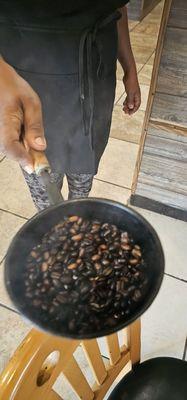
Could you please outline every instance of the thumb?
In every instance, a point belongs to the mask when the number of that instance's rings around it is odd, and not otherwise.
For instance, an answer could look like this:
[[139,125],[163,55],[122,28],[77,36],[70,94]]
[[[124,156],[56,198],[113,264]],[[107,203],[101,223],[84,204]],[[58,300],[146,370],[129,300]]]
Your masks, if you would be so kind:
[[134,97],[133,93],[127,93],[127,105],[130,110],[132,110],[134,107]]
[[41,103],[39,97],[35,94],[31,97],[25,98],[23,102],[24,116],[24,142],[27,149],[31,148],[40,151],[44,151],[46,148],[46,141],[44,135],[43,121],[42,116],[42,112]]

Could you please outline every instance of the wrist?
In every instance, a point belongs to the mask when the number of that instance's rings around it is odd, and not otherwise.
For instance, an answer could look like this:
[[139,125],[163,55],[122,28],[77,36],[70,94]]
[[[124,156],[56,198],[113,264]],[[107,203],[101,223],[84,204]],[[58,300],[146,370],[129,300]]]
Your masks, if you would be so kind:
[[121,65],[124,72],[124,74],[137,73],[136,66],[134,58],[127,60],[128,59],[124,59],[120,57],[118,57],[118,59]]
[[135,82],[137,81],[138,83],[138,77],[136,67],[135,65],[135,68],[131,67],[132,68],[126,68],[128,69],[124,70],[124,76],[123,80],[126,81],[131,81]]

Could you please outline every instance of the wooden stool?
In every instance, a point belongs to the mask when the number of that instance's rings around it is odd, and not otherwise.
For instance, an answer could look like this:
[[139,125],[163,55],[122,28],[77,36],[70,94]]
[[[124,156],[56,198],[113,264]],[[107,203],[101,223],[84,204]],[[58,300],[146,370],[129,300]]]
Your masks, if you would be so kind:
[[[124,345],[120,347],[117,333],[105,338],[109,354],[109,362],[105,365],[102,358],[97,341],[96,339],[82,341],[65,339],[49,335],[32,329],[18,348],[0,377],[0,400],[60,400],[61,398],[52,388],[61,371],[70,384],[79,399],[84,400],[102,400],[115,379],[128,362],[131,361],[132,366],[138,363],[140,359],[140,321],[138,320],[124,330]],[[93,387],[90,387],[77,362],[73,354],[79,345],[81,345],[89,363],[90,368],[95,378],[95,383]]]

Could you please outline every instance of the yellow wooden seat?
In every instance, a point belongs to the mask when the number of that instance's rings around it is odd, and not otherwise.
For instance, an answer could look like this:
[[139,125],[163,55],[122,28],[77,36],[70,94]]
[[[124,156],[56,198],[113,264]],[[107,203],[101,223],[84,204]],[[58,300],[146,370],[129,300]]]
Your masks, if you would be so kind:
[[[104,363],[99,349],[98,343],[96,339],[80,341],[81,340],[70,340],[57,337],[32,329],[17,349],[7,366],[0,377],[0,400],[60,400],[61,398],[52,388],[58,376],[62,373],[70,384],[76,394],[78,399],[87,400],[102,400],[119,373],[130,360],[133,365],[140,361],[140,321],[138,320],[124,330],[124,343],[120,348],[117,334],[110,335],[105,338],[107,344],[109,355],[108,365]],[[92,388],[87,381],[73,354],[80,344],[87,358],[91,370],[95,378],[95,383]]]

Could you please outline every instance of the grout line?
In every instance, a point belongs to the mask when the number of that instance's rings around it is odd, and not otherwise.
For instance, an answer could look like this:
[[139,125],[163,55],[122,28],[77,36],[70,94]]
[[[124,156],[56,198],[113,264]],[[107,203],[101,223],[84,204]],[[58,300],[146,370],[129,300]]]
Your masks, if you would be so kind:
[[177,277],[174,275],[167,273],[163,273],[166,275],[180,281],[187,283],[187,280],[186,280],[182,278]]
[[0,163],[3,162],[6,157],[7,156],[3,156],[3,157],[0,161]]
[[[139,143],[136,143],[132,142],[117,138],[113,137],[110,136],[110,140],[111,138],[117,140],[118,141],[131,143],[137,146],[139,146]],[[119,105],[118,105],[119,107],[121,106]]]
[[186,338],[184,346],[184,349],[182,359],[184,361],[186,361],[187,351],[187,336]]
[[27,221],[29,218],[27,218],[13,212],[0,208],[0,211],[10,214],[25,220]]
[[[131,140],[124,139],[120,139],[116,137],[110,135],[110,138],[115,139],[120,141],[129,143],[134,144],[138,146],[140,146],[140,143],[129,141]],[[120,105],[116,105],[119,107],[120,107]]]
[[[138,72],[138,75],[140,73],[145,66],[145,64],[146,66],[149,60],[150,60],[152,56],[155,52],[155,48],[154,50],[148,58],[144,65],[142,67]],[[149,86],[151,85],[146,85]],[[153,65],[152,66],[153,68]]]
[[0,307],[2,307],[17,314],[18,315],[20,315],[20,313],[14,309],[13,309],[10,307],[0,302]]
[[112,183],[101,179],[99,178],[95,178],[93,179],[101,182],[106,183],[107,183],[114,186],[121,188],[126,189],[130,191],[132,189],[130,187],[124,186],[117,184]]
[[[134,26],[131,30],[130,28],[129,31],[130,33],[134,31],[135,28],[139,25],[140,25],[141,21],[137,21],[137,24],[135,25]],[[131,21],[133,21],[132,19]]]
[[6,254],[0,261],[0,267],[2,265],[6,257]]
[[[122,97],[126,94],[125,88],[124,86],[124,91],[121,95],[116,101],[114,104],[114,106],[119,104],[116,104],[119,102]],[[122,80],[121,82],[123,82]]]
[[105,358],[103,359],[109,360],[109,358],[103,355],[102,355],[101,351],[100,351],[102,358]]

